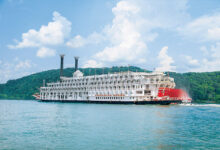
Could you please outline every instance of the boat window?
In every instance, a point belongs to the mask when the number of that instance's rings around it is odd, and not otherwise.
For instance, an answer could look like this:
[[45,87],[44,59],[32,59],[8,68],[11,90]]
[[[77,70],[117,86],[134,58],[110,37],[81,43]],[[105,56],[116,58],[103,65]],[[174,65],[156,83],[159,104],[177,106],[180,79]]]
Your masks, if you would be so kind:
[[136,91],[136,94],[142,94],[142,91]]

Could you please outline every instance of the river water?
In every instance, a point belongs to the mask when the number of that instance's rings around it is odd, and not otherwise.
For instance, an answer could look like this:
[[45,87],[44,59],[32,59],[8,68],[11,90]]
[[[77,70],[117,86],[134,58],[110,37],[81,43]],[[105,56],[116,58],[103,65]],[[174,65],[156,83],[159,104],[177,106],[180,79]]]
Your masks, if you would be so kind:
[[220,149],[220,105],[215,104],[205,105],[201,105],[195,104],[190,106],[178,105],[161,106],[159,105],[138,105],[94,104],[61,103],[14,100],[0,100],[0,149],[73,149],[98,150],[96,149],[115,150],[119,149],[128,150],[161,149]]

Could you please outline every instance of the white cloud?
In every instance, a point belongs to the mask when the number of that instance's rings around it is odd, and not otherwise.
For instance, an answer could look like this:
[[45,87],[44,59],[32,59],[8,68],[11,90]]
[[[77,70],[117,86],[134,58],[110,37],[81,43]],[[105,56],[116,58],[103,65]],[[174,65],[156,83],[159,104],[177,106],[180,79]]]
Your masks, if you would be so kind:
[[189,71],[192,72],[206,72],[219,71],[220,69],[220,61],[218,60],[209,60],[205,58],[201,60],[201,65],[199,67],[195,68],[190,68]]
[[71,22],[66,19],[66,18],[62,16],[57,12],[53,12],[53,21],[48,23],[48,25],[42,25],[38,32],[36,29],[31,29],[27,32],[22,34],[22,41],[17,43],[16,45],[9,45],[8,47],[12,49],[22,48],[31,47],[39,47],[47,45],[58,45],[63,43],[65,38],[67,38],[69,35],[71,31]]
[[179,28],[178,29],[179,32],[183,35],[187,37],[193,38],[198,40],[201,41],[219,41],[220,39],[220,14],[214,14],[216,15],[204,16],[200,17],[194,20]]
[[204,59],[203,60],[203,66],[200,67],[202,68],[197,71],[200,71],[204,72],[207,71],[219,71],[220,69],[220,63],[219,59],[210,60]]
[[95,32],[93,33],[86,38],[82,37],[83,36],[78,35],[66,42],[66,45],[69,47],[73,48],[77,48],[82,47],[88,44],[97,44],[103,41],[104,39],[103,35],[99,34]]
[[172,57],[168,56],[167,52],[168,48],[166,45],[165,47],[163,47],[159,53],[157,59],[158,57],[159,63],[159,67],[156,68],[156,71],[162,71],[160,72],[171,71],[175,71],[176,67],[171,65],[173,62],[174,64],[174,61]]
[[43,58],[48,57],[55,56],[56,52],[54,49],[47,48],[45,47],[41,47],[37,52],[37,56]]
[[196,59],[194,59],[190,56],[185,56],[185,58],[188,64],[194,66],[198,66],[199,64],[198,60]]
[[142,38],[140,25],[142,21],[142,17],[141,19],[138,14],[140,10],[138,6],[131,2],[127,1],[121,1],[117,3],[117,4],[112,10],[112,11],[115,16],[113,20],[111,25],[106,26],[104,30],[103,31],[105,35],[110,43],[109,46],[107,46],[101,51],[95,54],[95,58],[102,61],[112,62],[121,60],[126,61],[134,61],[135,59],[142,58],[143,55],[146,54],[147,49],[147,45],[145,43],[144,38]]
[[23,60],[25,61],[20,61],[15,65],[15,69],[16,71],[22,69],[32,68],[31,67],[31,65],[30,60]]
[[162,0],[120,0],[112,10],[114,17],[111,24],[106,25],[100,32],[90,32],[93,33],[87,36],[77,35],[71,39],[67,38],[71,30],[71,23],[66,18],[62,17],[59,13],[55,12],[54,13],[53,21],[48,23],[48,25],[40,27],[39,31],[32,29],[22,35],[22,41],[17,43],[17,45],[10,45],[9,48],[39,47],[38,48],[37,56],[42,57],[51,56],[55,55],[54,50],[47,48],[53,45],[64,44],[72,48],[78,48],[90,44],[97,44],[102,42],[106,42],[102,46],[101,50],[95,52],[91,59],[96,62],[109,63],[138,64],[147,63],[149,56],[148,44],[153,41],[159,36],[158,29],[175,30],[176,27],[186,22],[190,17],[186,10],[187,10],[187,4],[188,0],[170,0],[166,1]]
[[208,72],[215,71],[219,71],[220,69],[220,42],[218,42],[214,45],[213,45],[209,48],[208,48],[204,46],[202,48],[204,52],[204,54],[206,57],[207,58],[203,58],[197,66],[196,68],[189,68],[189,71],[194,72],[205,72],[210,71]]
[[104,64],[100,62],[99,64],[97,61],[93,60],[89,60],[84,64],[83,68],[97,68],[105,66],[103,65]]
[[213,59],[218,59],[219,63],[220,61],[220,42],[217,42],[216,45],[212,45],[211,48],[210,53],[211,57],[215,58]]
[[111,24],[106,25],[104,29],[100,33],[96,34],[103,38],[98,38],[98,42],[91,42],[93,38],[88,38],[89,36],[85,38],[79,35],[76,36],[65,44],[73,48],[76,48],[84,46],[88,44],[95,44],[104,41],[107,43],[103,49],[103,50],[96,52],[97,53],[91,57],[97,61],[106,62],[134,63],[136,64],[140,63],[144,63],[148,61],[148,51],[147,44],[153,41],[157,38],[158,34],[154,29],[168,29],[172,30],[177,26],[183,23],[190,18],[187,12],[187,0],[178,0],[180,1],[172,0],[167,1],[161,0],[157,1],[151,0],[120,0],[112,10],[114,17]]
[[202,65],[200,66],[201,67],[196,70],[199,71],[219,71],[220,69],[220,42],[215,43],[217,44],[211,46],[210,49],[209,51],[208,49],[209,55],[207,56],[211,58],[208,59],[206,58],[202,60]]
[[220,70],[220,20],[220,14],[213,14],[215,15],[210,15],[202,16],[194,20],[179,28],[178,29],[179,32],[184,36],[188,38],[195,39],[201,42],[216,42],[216,44],[211,46],[208,48],[204,46],[200,47],[200,49],[203,53],[204,58],[199,60],[196,60],[191,57],[192,58],[185,59],[189,62],[186,63],[196,64],[194,66],[189,68],[188,70],[194,72],[216,71]]
[[79,35],[76,36],[72,39],[67,42],[66,45],[73,48],[78,48],[84,46],[86,44],[86,40],[82,37]]
[[1,62],[0,69],[0,83],[4,83],[10,79],[14,79],[25,76],[26,75],[30,74],[29,69],[33,67],[35,65],[29,60],[21,60],[18,58],[17,58],[12,61],[8,62],[4,61],[0,61]]

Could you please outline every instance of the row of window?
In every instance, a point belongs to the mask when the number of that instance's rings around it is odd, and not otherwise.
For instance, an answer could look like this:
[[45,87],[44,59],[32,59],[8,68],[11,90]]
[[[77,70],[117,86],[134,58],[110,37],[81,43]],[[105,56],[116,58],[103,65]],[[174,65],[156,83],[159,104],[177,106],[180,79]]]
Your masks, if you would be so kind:
[[120,100],[124,99],[124,97],[123,97],[96,97],[96,100],[104,100],[102,99],[111,100],[117,100],[115,99]]
[[[125,89],[129,89],[128,90],[132,89],[143,88],[143,85],[135,85],[131,86],[110,86],[106,87],[108,86],[104,87],[99,86],[97,87],[89,87],[73,88],[69,89],[71,88],[58,88],[60,89],[56,88],[44,88],[40,89],[43,91],[52,90],[70,90],[68,89],[73,90],[106,90],[111,89],[109,90],[116,89],[114,90],[118,89],[117,90],[123,89],[121,90]],[[150,86],[146,86],[147,88]]]
[[[40,95],[45,96],[50,96],[48,95],[53,96],[59,95],[57,96],[62,95],[70,95],[68,96],[72,97],[72,95],[87,95],[90,93],[86,92],[79,92],[71,93],[73,92],[69,93],[47,93],[41,92]],[[116,93],[106,92],[92,92],[89,94],[97,94],[95,95],[104,94],[114,94]],[[117,93],[118,94],[131,94],[134,92],[130,91],[123,91],[125,92]]]
[[120,83],[124,84],[128,83],[126,84],[130,83],[135,84],[133,83],[139,84],[140,82],[140,80],[134,80],[130,81],[130,80],[128,81],[113,81],[107,82],[109,81],[103,82],[92,82],[78,83],[65,83],[57,84],[49,85],[47,86],[52,87],[67,86],[74,86],[89,85],[96,85],[111,84],[122,84]]
[[[127,75],[121,76],[123,75],[119,76],[118,75],[114,76],[109,76],[99,77],[95,76],[91,78],[86,77],[75,79],[71,79],[63,80],[63,82],[70,82],[75,81],[73,82],[80,81],[86,81],[90,80],[95,81],[96,79],[96,81],[100,80],[117,79],[115,80],[119,79],[122,80],[120,79],[134,78],[134,76],[132,75]],[[135,77],[137,77],[136,75]]]
[[[95,77],[88,79],[90,78],[75,79],[62,80],[62,82],[68,83],[69,82],[83,82],[87,81],[85,82],[92,81],[97,81],[95,82],[99,81],[101,81],[105,80],[103,81],[110,80],[116,80],[129,79],[127,78],[132,79],[134,79],[134,76],[123,76],[125,77],[119,76],[121,77],[117,76],[113,77],[108,77],[108,76],[104,78]],[[151,81],[173,81],[173,79],[171,78],[166,77],[164,78],[155,78],[145,77],[145,79],[149,79]],[[141,76],[138,76],[139,79]],[[135,77],[137,77],[136,75]]]
[[[69,94],[67,93],[51,93],[53,92],[49,93],[45,93],[41,92],[40,94],[44,96],[48,96],[49,94],[52,95],[59,95],[57,96],[62,95],[67,95]],[[76,91],[75,95],[79,94],[82,95],[83,94],[88,95],[88,92],[79,92],[77,93]],[[74,93],[72,91],[71,93],[69,93],[71,97]]]

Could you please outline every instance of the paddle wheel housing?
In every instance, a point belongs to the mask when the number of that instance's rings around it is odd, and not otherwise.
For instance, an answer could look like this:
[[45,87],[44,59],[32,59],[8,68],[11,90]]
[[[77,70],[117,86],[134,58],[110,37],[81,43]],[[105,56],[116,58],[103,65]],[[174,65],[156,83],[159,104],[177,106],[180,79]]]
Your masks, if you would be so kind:
[[158,97],[162,99],[176,100],[180,100],[184,102],[191,102],[192,99],[189,96],[185,91],[181,89],[177,89],[171,88],[160,87],[158,91]]

